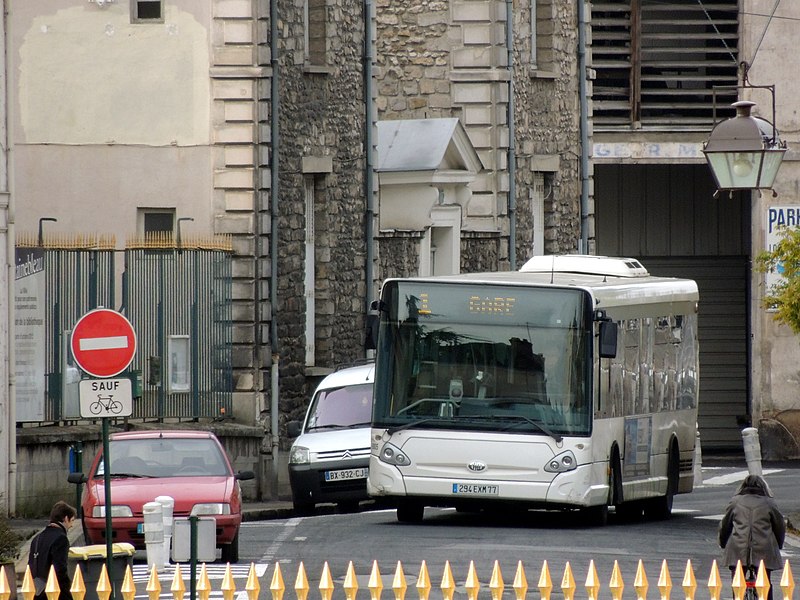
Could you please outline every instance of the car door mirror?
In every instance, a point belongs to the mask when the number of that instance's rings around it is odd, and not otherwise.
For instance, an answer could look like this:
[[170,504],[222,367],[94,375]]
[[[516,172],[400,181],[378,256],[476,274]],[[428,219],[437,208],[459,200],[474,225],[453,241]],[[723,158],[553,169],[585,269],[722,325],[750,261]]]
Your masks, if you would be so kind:
[[87,482],[87,478],[83,473],[79,472],[73,472],[68,475],[68,482],[74,484],[82,484]]
[[255,473],[251,470],[243,470],[238,472],[235,476],[237,480],[243,481],[247,480],[251,480],[255,478]]

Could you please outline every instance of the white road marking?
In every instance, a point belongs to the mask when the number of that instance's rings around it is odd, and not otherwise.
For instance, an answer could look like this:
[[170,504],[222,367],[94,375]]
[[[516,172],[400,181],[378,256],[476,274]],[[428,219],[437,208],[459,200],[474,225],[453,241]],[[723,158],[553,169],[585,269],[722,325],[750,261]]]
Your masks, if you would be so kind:
[[[742,470],[731,473],[715,476],[708,479],[704,479],[702,485],[726,485],[732,483],[739,483],[750,473],[746,470]],[[762,474],[767,475],[774,473],[782,472],[784,469],[764,469]]]

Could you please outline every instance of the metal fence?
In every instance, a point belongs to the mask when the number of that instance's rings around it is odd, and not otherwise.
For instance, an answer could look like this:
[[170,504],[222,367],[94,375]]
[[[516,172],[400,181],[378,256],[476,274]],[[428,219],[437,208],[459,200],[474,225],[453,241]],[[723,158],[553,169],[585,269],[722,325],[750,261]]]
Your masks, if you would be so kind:
[[126,315],[133,325],[138,337],[138,350],[131,367],[137,376],[141,374],[141,397],[134,405],[134,417],[144,418],[183,417],[214,417],[230,413],[233,387],[231,357],[232,329],[232,267],[230,245],[223,242],[186,248],[162,248],[156,239],[129,241],[125,256],[125,275],[123,293]]
[[233,387],[231,360],[232,324],[232,254],[230,238],[187,239],[178,247],[171,236],[128,240],[124,255],[124,267],[117,274],[115,238],[80,235],[66,238],[19,236],[16,247],[43,249],[46,275],[45,310],[45,364],[46,392],[42,423],[80,420],[76,375],[80,376],[69,349],[69,336],[75,323],[90,310],[101,307],[119,310],[132,322],[137,335],[137,352],[131,367],[119,377],[131,377],[135,393],[133,419],[198,418],[230,414]]
[[[662,564],[657,582],[649,593],[650,585],[641,560],[634,578],[626,585],[617,560],[605,586],[592,559],[584,584],[576,582],[570,563],[566,563],[559,587],[553,583],[547,561],[543,564],[536,586],[540,600],[549,600],[557,586],[566,600],[574,600],[580,587],[586,590],[579,595],[589,600],[634,598],[644,600],[648,597],[669,600],[675,596],[691,600],[706,598],[721,600],[724,590],[731,589],[734,600],[767,600],[770,584],[762,563],[755,581],[748,585],[740,562],[730,583],[723,582],[717,562],[713,562],[708,581],[697,581],[691,559],[687,561],[680,587],[681,591],[673,595],[673,582],[665,559]],[[459,581],[454,575],[448,560],[445,564],[436,598],[452,600],[459,587],[469,600],[476,600],[480,597],[502,600],[506,586],[510,587],[505,597],[520,600],[532,597],[522,560],[515,565],[515,573],[511,581],[505,582],[499,562],[495,560],[490,578],[481,582],[472,560],[465,578]],[[144,589],[151,599],[162,597],[162,589],[168,589],[174,600],[183,600],[188,587],[191,600],[208,600],[213,590],[207,567],[204,562],[197,577],[188,566],[168,565],[173,574],[164,573],[166,579],[162,585],[158,567],[153,564]],[[397,562],[392,578],[385,583],[377,562],[373,560],[366,585],[370,600],[380,600],[384,587],[391,587],[391,594],[395,600],[405,600],[410,586],[401,563]],[[416,581],[410,581],[416,590],[408,594],[422,600],[428,600],[435,585],[423,559]],[[787,559],[779,581],[774,581],[774,599],[792,600],[795,586],[790,565]],[[349,562],[340,587],[346,600],[357,600],[359,585],[353,562]],[[321,600],[332,600],[336,588],[329,564],[325,561],[319,580],[318,593]],[[283,600],[286,589],[280,561],[276,561],[268,588],[273,600]],[[257,600],[262,587],[255,564],[251,562],[243,588],[248,600]],[[299,600],[308,599],[311,586],[304,564],[300,561],[294,583],[294,596]],[[229,599],[236,597],[237,588],[230,563],[225,566],[219,587],[223,597]],[[139,596],[131,567],[127,565],[117,597],[128,599]],[[114,590],[104,563],[96,587],[96,597],[108,600]],[[83,598],[89,591],[78,566],[70,588],[73,598]],[[33,578],[27,567],[20,590],[24,600],[33,600],[35,589]],[[45,587],[48,598],[56,598],[60,590],[55,573],[52,568]],[[10,591],[6,573],[0,569],[0,597],[7,598]],[[184,569],[191,573],[188,586],[184,580]],[[699,592],[704,586],[708,592]]]

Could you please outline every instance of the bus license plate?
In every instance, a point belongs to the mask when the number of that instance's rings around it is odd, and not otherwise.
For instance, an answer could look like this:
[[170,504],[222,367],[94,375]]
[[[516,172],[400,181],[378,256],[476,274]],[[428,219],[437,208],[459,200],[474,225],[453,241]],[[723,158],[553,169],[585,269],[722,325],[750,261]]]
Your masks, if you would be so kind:
[[325,471],[324,476],[326,482],[359,479],[365,479],[368,475],[368,468],[358,468],[354,469],[348,469],[333,471]]
[[452,486],[452,493],[460,495],[477,495],[481,496],[486,495],[499,495],[499,486],[488,484],[462,484],[454,483]]

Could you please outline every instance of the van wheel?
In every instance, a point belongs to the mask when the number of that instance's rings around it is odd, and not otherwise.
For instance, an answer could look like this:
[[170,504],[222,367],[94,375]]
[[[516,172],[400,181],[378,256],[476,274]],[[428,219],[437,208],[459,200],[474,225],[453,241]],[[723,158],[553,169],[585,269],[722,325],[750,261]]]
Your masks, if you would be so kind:
[[314,514],[315,504],[312,502],[308,502],[293,500],[293,508],[296,515],[301,516],[308,516]]
[[355,500],[349,501],[342,501],[337,504],[337,508],[339,513],[344,514],[355,513],[359,511],[360,506],[359,501]]
[[408,523],[418,523],[422,521],[424,516],[424,505],[420,503],[408,500],[401,500],[397,507],[397,518],[399,522]]

